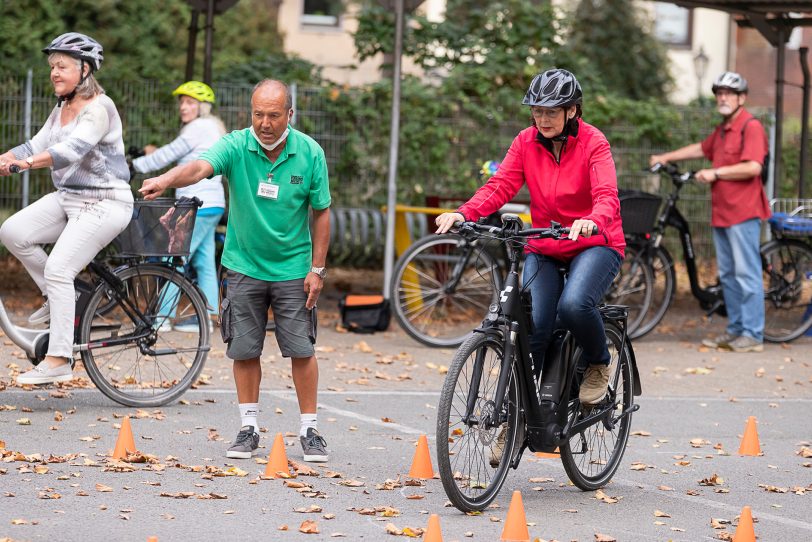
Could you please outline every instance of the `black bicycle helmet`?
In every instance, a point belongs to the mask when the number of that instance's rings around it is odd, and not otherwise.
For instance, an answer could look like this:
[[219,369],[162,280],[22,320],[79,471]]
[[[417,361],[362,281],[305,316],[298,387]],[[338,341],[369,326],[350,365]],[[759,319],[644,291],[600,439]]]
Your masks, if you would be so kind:
[[574,75],[570,72],[563,69],[553,68],[539,74],[534,77],[522,102],[523,105],[548,107],[566,107],[582,103],[582,89]]
[[719,89],[726,88],[738,94],[747,93],[748,91],[748,86],[747,82],[739,73],[733,72],[724,72],[716,78],[712,85],[712,91],[715,95]]
[[69,32],[61,35],[56,38],[46,47],[41,50],[46,54],[59,53],[63,53],[88,63],[92,71],[99,70],[104,59],[103,52],[103,47],[95,40],[84,34],[76,32]]

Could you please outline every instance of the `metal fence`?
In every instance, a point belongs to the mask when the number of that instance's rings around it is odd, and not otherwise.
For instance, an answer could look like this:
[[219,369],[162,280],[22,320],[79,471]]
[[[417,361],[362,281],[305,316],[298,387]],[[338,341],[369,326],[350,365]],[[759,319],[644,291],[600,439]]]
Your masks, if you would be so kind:
[[[365,92],[361,89],[297,88],[295,92],[296,124],[320,143],[324,148],[331,174],[331,187],[335,206],[377,208],[385,202],[386,179],[384,173],[388,148],[385,141],[364,141],[362,121],[338,119],[329,105],[336,92]],[[172,86],[152,81],[124,82],[103,80],[103,85],[118,107],[124,126],[125,147],[167,142],[175,138],[180,127],[176,104],[171,97]],[[35,74],[27,96],[25,76],[0,76],[0,153],[25,140],[25,103],[31,103],[31,129],[34,134],[46,119],[55,102],[47,74]],[[482,161],[502,158],[472,145],[482,145],[465,136],[476,131],[487,131],[491,148],[507,149],[515,134],[527,125],[522,121],[484,126],[467,117],[450,115],[449,118],[435,118],[426,120],[451,129],[456,139],[444,159],[470,171],[473,179],[480,164],[464,164],[473,156],[479,156]],[[613,146],[621,188],[633,188],[665,193],[670,189],[658,177],[642,172],[650,154],[664,150],[643,143]],[[32,201],[53,190],[47,170],[32,171],[26,195],[19,176],[0,178],[0,222],[21,207],[24,201]],[[702,257],[712,256],[712,244],[709,232],[709,196],[706,188],[689,186],[683,192],[682,209],[694,229],[697,252]],[[215,89],[218,99],[216,111],[228,129],[242,128],[249,125],[251,86],[216,84]],[[436,174],[428,164],[422,169],[419,163],[410,170],[413,178],[400,178],[400,184],[421,182],[421,192],[427,195],[446,194],[448,179]],[[349,151],[365,154],[365,163],[377,166],[354,172],[339,167]],[[611,142],[615,136],[629,132],[634,127],[619,125],[602,128]],[[681,136],[690,133],[686,122],[674,126],[674,133]],[[376,229],[369,229],[366,238],[373,242]],[[432,145],[430,141],[413,143],[407,140],[404,144]],[[134,187],[140,186],[141,177],[133,179]],[[362,223],[372,228],[376,222],[367,220]],[[693,110],[686,109],[682,112],[687,118]],[[388,124],[388,120],[381,118],[378,122]],[[340,232],[343,237],[353,233]]]

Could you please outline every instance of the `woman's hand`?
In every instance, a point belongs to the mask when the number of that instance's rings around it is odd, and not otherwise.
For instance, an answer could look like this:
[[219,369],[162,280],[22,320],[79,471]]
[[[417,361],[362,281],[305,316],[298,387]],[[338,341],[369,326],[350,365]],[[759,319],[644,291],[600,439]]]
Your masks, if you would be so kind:
[[436,233],[439,234],[445,233],[457,222],[461,222],[465,221],[465,217],[461,213],[455,212],[443,213],[437,216],[435,220],[437,227]]
[[7,176],[12,175],[9,168],[13,165],[17,165],[21,171],[29,168],[28,163],[23,160],[17,160],[14,155],[10,151],[0,155],[0,176]]
[[581,236],[588,238],[592,236],[593,230],[597,226],[592,220],[586,219],[579,219],[574,221],[570,228],[570,232],[568,235],[569,240],[576,241],[580,235]]
[[158,147],[157,146],[152,144],[147,144],[143,149],[144,155],[148,155],[156,151]]

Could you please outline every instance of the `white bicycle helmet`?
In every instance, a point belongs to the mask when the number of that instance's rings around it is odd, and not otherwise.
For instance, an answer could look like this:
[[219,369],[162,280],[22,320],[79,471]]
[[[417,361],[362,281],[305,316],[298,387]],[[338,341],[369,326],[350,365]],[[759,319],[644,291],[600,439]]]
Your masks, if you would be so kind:
[[733,72],[724,72],[715,79],[712,85],[712,91],[715,95],[719,89],[726,88],[738,94],[747,93],[748,91],[748,86],[747,82],[739,73]]
[[63,53],[88,63],[92,71],[99,70],[104,59],[103,52],[103,47],[95,40],[84,34],[76,32],[69,32],[61,35],[56,38],[46,47],[41,50],[46,54],[59,53]]

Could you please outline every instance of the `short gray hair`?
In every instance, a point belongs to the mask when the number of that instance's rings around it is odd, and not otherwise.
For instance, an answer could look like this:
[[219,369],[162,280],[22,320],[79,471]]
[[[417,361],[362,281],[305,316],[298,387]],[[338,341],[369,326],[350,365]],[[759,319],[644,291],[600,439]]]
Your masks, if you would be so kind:
[[283,87],[285,94],[285,107],[287,111],[293,108],[292,95],[289,86],[285,83],[279,80],[271,79],[263,79],[255,85],[253,89],[252,94],[261,88],[265,86],[271,86],[280,85]]
[[85,99],[89,99],[105,92],[103,88],[98,82],[93,75],[92,66],[88,63],[64,53],[56,52],[48,55],[48,61],[52,63],[57,56],[73,59],[80,71],[81,77],[82,64],[87,65],[89,70],[88,74],[80,84],[75,89],[76,96]]

